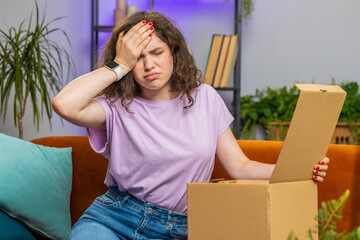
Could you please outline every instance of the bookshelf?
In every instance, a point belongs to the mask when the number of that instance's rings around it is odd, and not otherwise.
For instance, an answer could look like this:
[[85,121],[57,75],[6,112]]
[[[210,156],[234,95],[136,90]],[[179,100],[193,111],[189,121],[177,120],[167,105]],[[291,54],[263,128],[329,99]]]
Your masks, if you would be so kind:
[[[235,119],[234,120],[234,127],[236,131],[236,139],[240,139],[241,131],[242,128],[241,123],[241,113],[240,109],[241,101],[241,22],[237,21],[238,18],[239,20],[240,13],[240,9],[243,5],[243,0],[235,0],[235,5],[234,34],[238,35],[237,42],[237,57],[234,68],[234,86],[232,89],[233,93],[233,114]],[[222,90],[226,90],[229,88],[225,88]]]
[[[218,91],[228,91],[233,92],[233,110],[234,120],[233,127],[236,131],[236,138],[239,139],[241,134],[241,117],[240,106],[241,74],[240,68],[241,66],[241,22],[239,22],[235,19],[238,19],[240,15],[240,6],[242,6],[244,0],[235,0],[235,9],[234,30],[234,34],[238,35],[237,46],[238,50],[238,54],[237,59],[235,63],[234,70],[234,78],[233,87],[215,88]],[[91,69],[93,70],[95,66],[96,62],[98,58],[99,40],[99,32],[111,32],[114,26],[99,25],[99,16],[98,12],[99,6],[99,0],[92,0],[91,11]],[[149,0],[150,9],[153,9],[154,4],[154,0]]]
[[234,117],[234,122],[233,127],[236,131],[235,135],[236,139],[240,139],[241,131],[242,128],[241,123],[241,111],[240,107],[241,103],[241,22],[237,21],[240,15],[240,9],[243,5],[243,0],[235,0],[235,5],[234,34],[238,35],[237,42],[237,57],[234,68],[234,72],[233,87],[229,87],[215,88],[218,92],[225,91],[233,91],[233,111],[232,113]]
[[[92,0],[91,5],[91,69],[93,70],[97,61],[98,57],[99,41],[99,33],[102,32],[111,32],[114,26],[106,25],[99,25],[99,15],[98,11],[99,7],[99,0]],[[153,0],[149,0],[150,11],[152,8],[153,10]]]

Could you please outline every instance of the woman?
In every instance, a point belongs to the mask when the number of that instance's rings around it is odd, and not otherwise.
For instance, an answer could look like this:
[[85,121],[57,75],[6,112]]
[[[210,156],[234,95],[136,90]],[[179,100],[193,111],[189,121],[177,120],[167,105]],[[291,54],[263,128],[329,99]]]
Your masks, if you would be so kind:
[[[239,147],[229,127],[233,119],[222,100],[213,88],[200,82],[201,75],[189,51],[182,35],[176,27],[161,14],[154,12],[139,12],[128,17],[117,26],[105,47],[101,67],[72,81],[53,100],[53,107],[58,114],[70,122],[87,128],[91,145],[96,152],[101,153],[110,160],[105,183],[111,189],[102,196],[98,197],[74,226],[70,238],[75,239],[170,239],[187,238],[186,198],[186,183],[209,181],[213,168],[215,154],[232,179],[269,179],[275,166],[249,160]],[[324,158],[314,171],[314,179],[322,182],[328,168],[329,158]]]

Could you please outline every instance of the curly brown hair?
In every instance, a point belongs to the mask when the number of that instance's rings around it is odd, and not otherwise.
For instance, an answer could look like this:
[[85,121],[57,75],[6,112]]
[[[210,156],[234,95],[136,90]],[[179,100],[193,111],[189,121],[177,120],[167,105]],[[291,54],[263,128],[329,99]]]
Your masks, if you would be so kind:
[[[170,79],[171,92],[179,93],[182,99],[186,94],[189,104],[185,108],[191,107],[195,101],[191,94],[201,83],[201,72],[197,67],[194,59],[189,50],[185,40],[181,32],[163,15],[158,12],[153,11],[147,12],[143,11],[141,12],[137,12],[123,19],[114,29],[104,48],[102,58],[96,67],[102,67],[107,62],[114,59],[116,55],[116,45],[119,35],[123,30],[125,35],[132,27],[144,19],[148,22],[152,21],[155,27],[154,33],[164,42],[169,46],[173,59],[173,72]],[[106,88],[101,94],[114,101],[121,99],[121,104],[129,113],[129,106],[132,102],[134,97],[139,95],[141,91],[140,85],[133,79],[132,70],[119,81],[115,82]]]

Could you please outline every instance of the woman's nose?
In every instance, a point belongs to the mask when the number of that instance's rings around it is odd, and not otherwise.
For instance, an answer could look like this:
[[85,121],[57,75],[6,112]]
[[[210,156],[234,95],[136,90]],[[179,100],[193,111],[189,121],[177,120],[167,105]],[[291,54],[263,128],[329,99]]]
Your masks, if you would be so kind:
[[147,56],[145,57],[144,58],[144,68],[147,70],[151,70],[154,66],[153,59],[152,61],[151,57]]

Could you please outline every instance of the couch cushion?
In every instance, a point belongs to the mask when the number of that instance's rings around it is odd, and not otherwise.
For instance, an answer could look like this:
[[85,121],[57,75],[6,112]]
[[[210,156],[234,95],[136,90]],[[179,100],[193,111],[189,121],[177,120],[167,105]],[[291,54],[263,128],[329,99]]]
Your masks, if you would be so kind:
[[16,218],[28,227],[35,231],[53,239],[67,239],[71,229],[70,206],[70,200],[72,177],[72,171],[71,148],[61,148],[46,147],[2,134],[0,136],[0,209],[12,217]]

